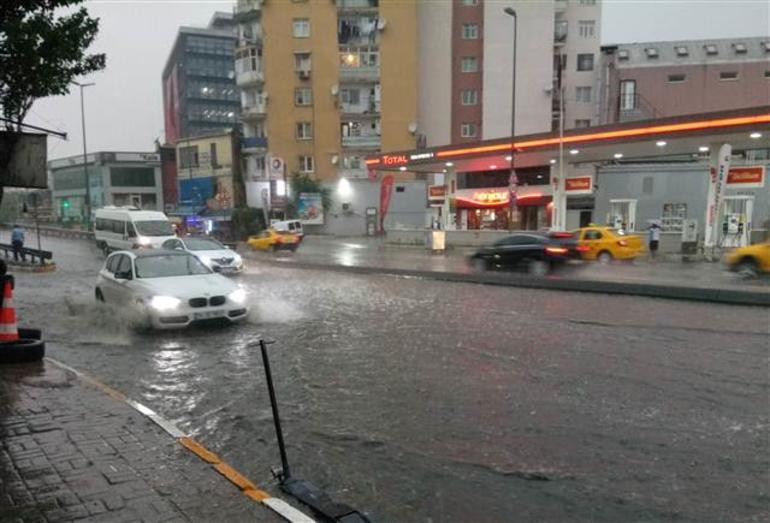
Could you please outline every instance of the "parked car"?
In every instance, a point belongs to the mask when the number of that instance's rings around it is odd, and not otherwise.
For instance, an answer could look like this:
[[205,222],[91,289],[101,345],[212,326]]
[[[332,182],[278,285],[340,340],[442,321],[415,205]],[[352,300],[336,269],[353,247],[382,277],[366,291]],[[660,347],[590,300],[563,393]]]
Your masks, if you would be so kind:
[[195,256],[185,251],[157,249],[135,251],[120,251],[109,255],[97,278],[95,296],[98,301],[111,304],[126,312],[127,316],[137,318],[141,324],[158,329],[168,329],[185,327],[196,321],[219,319],[235,323],[245,319],[248,313],[245,291],[227,278],[215,273]]
[[206,265],[215,271],[223,274],[232,273],[238,273],[242,271],[244,266],[241,256],[233,250],[225,246],[213,238],[201,237],[186,237],[170,239],[166,241],[162,244],[162,248],[170,250],[176,250],[187,251],[194,255]]
[[148,211],[133,207],[121,207],[110,206],[95,210],[94,235],[97,247],[101,249],[105,254],[118,250],[144,248],[158,248],[167,240],[176,236],[174,229],[169,219],[164,213],[156,211]]
[[490,246],[481,248],[470,257],[470,262],[474,269],[478,271],[493,269],[525,269],[531,274],[541,276],[579,257],[577,242],[571,233],[519,233],[500,239]]
[[259,234],[248,238],[247,243],[252,249],[259,250],[271,250],[276,251],[280,249],[286,249],[294,251],[297,249],[301,241],[299,236],[292,233],[275,231],[274,229],[267,229]]
[[761,273],[770,273],[770,241],[753,245],[737,248],[727,253],[725,258],[725,262],[729,268],[745,277],[756,277]]
[[640,236],[626,233],[622,230],[610,227],[596,226],[589,226],[577,230],[575,234],[578,242],[578,249],[583,259],[588,260],[595,260],[601,263],[608,263],[613,260],[633,260],[644,252],[644,241]]

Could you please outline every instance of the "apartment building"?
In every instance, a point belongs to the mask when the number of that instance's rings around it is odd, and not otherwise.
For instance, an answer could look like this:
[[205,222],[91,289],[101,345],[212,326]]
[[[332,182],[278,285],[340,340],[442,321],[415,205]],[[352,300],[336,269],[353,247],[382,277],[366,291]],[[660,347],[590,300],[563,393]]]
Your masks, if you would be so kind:
[[[519,135],[548,131],[558,128],[561,104],[559,93],[563,92],[564,128],[591,126],[599,122],[600,44],[601,0],[544,0],[536,2],[521,0],[453,0],[449,2],[420,2],[418,7],[419,23],[419,124],[425,145],[431,146],[491,139],[511,135],[515,45],[515,84],[516,88],[515,133]],[[513,8],[516,14],[514,31],[514,17],[505,12],[504,8]]]
[[[417,116],[416,40],[417,28],[417,2],[379,2],[375,0],[313,0],[273,3],[256,0],[238,0],[234,15],[239,25],[236,55],[236,80],[242,91],[243,120],[244,148],[250,203],[261,207],[263,190],[271,178],[307,174],[321,180],[334,180],[341,176],[352,178],[367,177],[362,158],[376,151],[410,148],[416,144]],[[273,182],[271,191],[282,184]]]
[[601,117],[603,124],[766,105],[770,102],[770,37],[762,37],[683,41],[665,41],[602,46],[603,101]]
[[182,138],[226,130],[238,125],[240,118],[241,102],[233,73],[234,69],[235,24],[232,13],[215,12],[206,28],[180,27],[162,74],[165,138],[165,143],[173,144]]

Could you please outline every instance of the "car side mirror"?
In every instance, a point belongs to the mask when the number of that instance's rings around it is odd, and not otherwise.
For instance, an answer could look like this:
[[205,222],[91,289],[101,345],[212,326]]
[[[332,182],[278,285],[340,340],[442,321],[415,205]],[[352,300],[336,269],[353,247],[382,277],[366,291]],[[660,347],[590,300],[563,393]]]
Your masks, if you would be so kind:
[[116,272],[115,274],[115,278],[118,279],[126,280],[130,280],[132,279],[132,275],[130,270],[128,271],[120,272]]

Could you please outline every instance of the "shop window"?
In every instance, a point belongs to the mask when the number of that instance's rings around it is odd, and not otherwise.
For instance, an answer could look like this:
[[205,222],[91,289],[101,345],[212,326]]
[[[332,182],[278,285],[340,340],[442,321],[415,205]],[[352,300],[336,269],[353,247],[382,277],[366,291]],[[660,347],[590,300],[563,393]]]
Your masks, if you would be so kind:
[[683,227],[683,222],[687,215],[687,205],[684,203],[664,203],[663,208],[661,226],[662,231],[681,232]]

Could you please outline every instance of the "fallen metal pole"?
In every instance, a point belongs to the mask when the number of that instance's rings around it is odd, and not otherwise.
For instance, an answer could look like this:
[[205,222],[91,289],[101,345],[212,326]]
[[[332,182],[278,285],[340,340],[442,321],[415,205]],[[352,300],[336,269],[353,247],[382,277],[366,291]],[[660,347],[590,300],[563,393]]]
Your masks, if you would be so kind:
[[266,379],[273,417],[279,449],[282,467],[281,473],[279,478],[282,482],[291,478],[291,475],[286,452],[278,408],[272,377],[268,354],[267,353],[267,344],[264,339],[260,339],[259,344],[263,361]]

